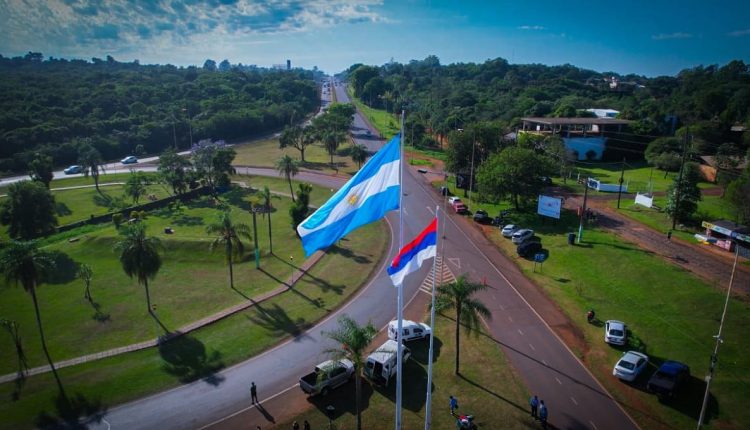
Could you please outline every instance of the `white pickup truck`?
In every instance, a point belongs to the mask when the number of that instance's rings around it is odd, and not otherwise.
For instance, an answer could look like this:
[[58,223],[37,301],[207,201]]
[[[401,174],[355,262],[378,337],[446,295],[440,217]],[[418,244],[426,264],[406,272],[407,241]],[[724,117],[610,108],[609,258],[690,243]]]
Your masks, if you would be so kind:
[[312,396],[318,394],[325,396],[330,390],[346,383],[352,377],[354,370],[354,365],[349,359],[342,359],[340,360],[328,360],[317,365],[312,372],[300,378],[299,383],[301,389],[306,393]]

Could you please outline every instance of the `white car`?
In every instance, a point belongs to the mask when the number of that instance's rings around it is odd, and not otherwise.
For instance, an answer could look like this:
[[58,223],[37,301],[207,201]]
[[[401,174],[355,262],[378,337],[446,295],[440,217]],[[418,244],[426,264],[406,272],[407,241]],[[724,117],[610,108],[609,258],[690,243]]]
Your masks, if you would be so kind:
[[512,224],[511,224],[504,226],[501,230],[501,234],[505,237],[512,237],[513,234],[518,230],[519,230],[519,226]]
[[128,156],[121,160],[122,165],[123,164],[134,164],[138,162],[138,161],[137,157],[133,156]]
[[606,343],[618,345],[625,345],[627,338],[627,331],[625,323],[615,320],[609,320],[605,322],[605,334],[604,339]]
[[[424,323],[419,323],[408,320],[402,320],[402,332],[403,334],[402,339],[404,342],[417,339],[425,339],[429,337],[431,332],[430,326]],[[398,321],[395,320],[388,323],[388,339],[397,340],[397,329]]]
[[513,233],[511,237],[514,244],[520,244],[533,237],[534,235],[534,231],[530,229],[520,229]]
[[448,204],[452,206],[455,204],[453,203],[462,203],[461,199],[459,197],[455,196],[452,196],[448,197]]
[[635,380],[642,371],[647,367],[649,359],[645,354],[635,351],[629,351],[623,354],[623,355],[613,368],[613,375],[622,380],[631,382]]

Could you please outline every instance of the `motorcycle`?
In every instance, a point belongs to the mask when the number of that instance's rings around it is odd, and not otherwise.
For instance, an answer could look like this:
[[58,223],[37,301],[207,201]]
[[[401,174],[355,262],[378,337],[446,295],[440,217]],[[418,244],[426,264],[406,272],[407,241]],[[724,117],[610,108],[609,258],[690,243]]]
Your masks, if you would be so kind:
[[587,319],[588,323],[592,323],[594,321],[595,317],[595,313],[593,309],[592,309],[587,312]]
[[474,419],[474,415],[460,415],[457,420],[457,429],[465,429],[472,430],[477,429],[477,426],[473,423]]

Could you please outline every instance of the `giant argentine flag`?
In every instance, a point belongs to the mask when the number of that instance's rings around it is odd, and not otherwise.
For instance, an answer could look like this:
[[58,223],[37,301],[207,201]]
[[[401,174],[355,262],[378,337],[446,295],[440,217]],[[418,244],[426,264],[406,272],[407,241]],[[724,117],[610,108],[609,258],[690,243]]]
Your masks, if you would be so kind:
[[425,230],[420,233],[414,240],[402,248],[398,255],[396,256],[387,270],[395,286],[401,285],[405,277],[409,274],[419,270],[423,261],[436,256],[437,242],[437,217],[435,217]]
[[398,134],[368,161],[356,175],[352,178],[322,206],[300,224],[297,229],[307,256],[318,250],[327,247],[357,228],[382,218],[389,210],[399,209],[400,185],[400,138]]

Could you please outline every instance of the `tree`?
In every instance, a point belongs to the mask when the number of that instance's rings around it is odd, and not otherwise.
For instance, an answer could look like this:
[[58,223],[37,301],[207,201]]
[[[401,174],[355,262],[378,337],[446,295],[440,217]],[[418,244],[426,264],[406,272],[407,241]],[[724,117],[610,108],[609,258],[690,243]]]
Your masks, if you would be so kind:
[[675,178],[673,183],[669,187],[667,191],[667,202],[664,211],[677,221],[684,223],[690,220],[697,209],[698,203],[701,199],[701,192],[698,186],[700,179],[700,173],[698,167],[695,163],[685,163],[684,169],[681,181],[679,177]]
[[35,241],[10,241],[0,253],[0,270],[8,283],[21,284],[25,291],[31,295],[41,342],[42,348],[55,378],[61,395],[65,398],[65,393],[52,359],[47,349],[36,291],[40,284],[41,275],[53,269],[54,263],[49,254],[40,250]]
[[491,318],[491,313],[482,302],[475,298],[474,295],[488,288],[485,284],[474,283],[467,280],[465,275],[461,275],[455,282],[439,286],[437,290],[437,296],[435,302],[435,307],[436,311],[441,312],[447,310],[455,310],[455,374],[459,375],[460,343],[460,330],[461,324],[465,326],[469,333],[473,330],[479,328],[479,317]]
[[188,189],[190,178],[190,171],[191,163],[187,158],[180,155],[172,148],[168,148],[160,155],[159,160],[158,172],[162,181],[172,187],[173,194],[178,195],[185,193]]
[[26,240],[52,233],[57,225],[55,200],[49,190],[41,182],[27,181],[19,181],[8,186],[7,196],[0,204],[0,223],[9,226],[8,233],[10,237]]
[[479,190],[483,197],[491,201],[496,201],[505,197],[509,196],[516,209],[520,209],[520,199],[527,201],[537,196],[544,186],[541,176],[551,176],[554,171],[554,165],[548,157],[537,154],[534,150],[514,146],[494,154],[477,169],[477,181]]
[[293,127],[285,127],[280,136],[279,140],[280,148],[292,147],[298,150],[301,156],[301,162],[305,163],[305,151],[307,147],[315,142],[315,131],[313,127],[291,126]]
[[214,60],[208,59],[206,60],[205,61],[203,67],[205,70],[212,71],[216,71],[217,67],[216,63]]
[[312,188],[311,184],[303,183],[298,184],[297,199],[295,203],[290,207],[289,211],[292,221],[292,228],[298,236],[297,227],[306,218],[309,211],[309,199]]
[[191,155],[194,168],[198,177],[205,179],[213,195],[216,195],[216,187],[227,187],[230,183],[229,175],[237,173],[232,165],[236,152],[222,141],[213,142],[209,139],[205,139],[200,141],[193,146]]
[[207,234],[219,234],[211,243],[210,248],[212,251],[218,247],[223,245],[225,253],[225,259],[229,268],[229,276],[230,288],[234,289],[233,278],[233,259],[242,256],[244,252],[244,245],[241,239],[244,238],[250,240],[249,228],[246,224],[233,222],[229,211],[224,211],[219,216],[218,222],[211,224],[206,227]]
[[126,196],[131,197],[134,205],[138,204],[140,197],[144,195],[146,191],[146,178],[142,172],[138,171],[131,171],[131,173],[124,185],[124,192]]
[[48,190],[53,177],[53,162],[52,157],[37,152],[29,164],[29,174],[32,180],[43,183]]
[[681,165],[682,143],[679,139],[672,137],[662,137],[653,140],[647,147],[645,153],[645,160],[651,165],[665,171],[665,178],[668,171],[677,171]]
[[332,169],[334,166],[333,157],[336,153],[340,144],[346,140],[346,134],[339,132],[326,132],[323,137],[323,144],[326,150],[330,157],[330,162]]
[[362,373],[365,363],[365,350],[372,342],[377,333],[377,329],[371,323],[361,326],[352,318],[347,315],[343,315],[338,318],[338,327],[335,331],[322,333],[327,337],[339,344],[339,348],[327,350],[336,359],[346,358],[354,364],[355,386],[355,398],[358,430],[362,429],[361,416],[361,387]]
[[747,197],[750,196],[750,167],[747,167],[743,172],[740,177],[730,183],[726,190],[725,197],[732,207],[735,217],[737,223],[745,224],[750,223],[750,198]]
[[367,149],[364,145],[358,144],[360,145],[355,145],[351,148],[350,155],[353,162],[357,163],[359,170],[362,165],[366,160],[368,153]]
[[272,194],[268,186],[264,186],[262,190],[258,191],[258,195],[257,196],[264,210],[264,214],[267,213],[268,215],[268,222],[269,244],[269,252],[273,255],[272,240],[272,231],[271,214],[273,209],[271,201],[275,196]]
[[573,160],[574,162],[572,153],[565,145],[562,139],[558,136],[554,135],[550,135],[545,139],[543,144],[545,152],[550,158],[554,164],[558,167],[559,174],[565,183],[567,178],[567,177],[571,170]]
[[718,147],[715,158],[717,167],[717,175],[716,180],[722,188],[722,198],[725,196],[726,189],[730,182],[736,178],[737,168],[743,160],[743,149],[736,144],[728,142],[723,144]]
[[371,66],[361,65],[350,73],[349,78],[350,81],[354,90],[355,95],[358,97],[362,97],[364,88],[367,83],[373,78],[377,77],[379,74],[378,68]]
[[286,154],[276,161],[276,170],[282,175],[286,178],[289,184],[291,197],[293,201],[295,201],[293,188],[291,178],[297,175],[299,172],[298,162],[289,156]]
[[87,179],[90,175],[95,183],[96,190],[101,193],[99,186],[99,174],[104,171],[102,156],[98,150],[89,144],[83,144],[79,149],[79,154],[78,163],[82,166],[84,175]]
[[119,253],[119,260],[123,270],[129,278],[135,277],[138,283],[144,286],[146,297],[148,310],[149,314],[154,315],[150,299],[148,280],[154,279],[162,265],[162,260],[159,252],[161,249],[161,241],[156,237],[148,237],[146,234],[146,225],[142,222],[137,222],[127,226],[121,231],[122,239],[117,242],[114,247],[115,251]]
[[92,297],[90,293],[90,287],[93,274],[92,268],[86,264],[80,264],[78,270],[77,275],[84,283],[85,287],[84,298],[89,301],[92,301]]
[[13,341],[15,347],[18,364],[18,369],[17,374],[19,378],[23,379],[28,369],[28,364],[21,337],[19,331],[19,325],[16,321],[4,319],[0,319],[0,326],[7,330]]

